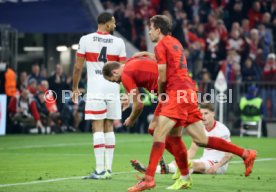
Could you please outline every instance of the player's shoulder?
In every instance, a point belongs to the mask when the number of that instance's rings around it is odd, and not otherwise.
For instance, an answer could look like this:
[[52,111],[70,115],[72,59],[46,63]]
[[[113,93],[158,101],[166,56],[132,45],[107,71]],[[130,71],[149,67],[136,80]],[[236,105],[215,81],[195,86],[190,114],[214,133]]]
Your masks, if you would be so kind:
[[216,126],[218,130],[225,132],[230,133],[230,132],[227,126],[222,123],[218,121],[216,121]]

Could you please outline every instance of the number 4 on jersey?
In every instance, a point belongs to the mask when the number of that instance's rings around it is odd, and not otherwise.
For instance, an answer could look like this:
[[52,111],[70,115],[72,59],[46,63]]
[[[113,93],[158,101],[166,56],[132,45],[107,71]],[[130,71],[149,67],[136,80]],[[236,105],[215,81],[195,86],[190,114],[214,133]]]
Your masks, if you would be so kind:
[[106,51],[107,53],[107,47],[102,47],[102,48],[99,55],[98,60],[98,61],[106,63],[107,61],[107,56]]

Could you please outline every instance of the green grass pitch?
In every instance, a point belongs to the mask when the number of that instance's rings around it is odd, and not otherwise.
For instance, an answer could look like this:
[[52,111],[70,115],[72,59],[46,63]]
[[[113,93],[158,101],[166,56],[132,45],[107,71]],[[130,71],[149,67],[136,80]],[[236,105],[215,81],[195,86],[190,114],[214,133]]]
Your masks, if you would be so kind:
[[[88,174],[93,170],[95,162],[93,157],[92,138],[92,134],[63,134],[61,135],[15,135],[0,137],[0,192],[62,192],[66,191],[75,192],[112,192],[127,191],[127,188],[136,183],[135,175],[142,175],[132,170],[129,161],[132,159],[138,159],[146,164],[148,161],[152,138],[148,135],[117,134],[117,140],[113,165],[113,170],[114,174],[112,180],[82,180],[81,177]],[[225,191],[234,192],[251,191],[263,192],[276,191],[276,139],[272,138],[263,139],[251,138],[243,138],[233,137],[231,141],[244,147],[258,150],[258,157],[254,167],[253,173],[247,178],[243,177],[244,171],[244,166],[240,158],[236,157],[231,161],[227,174],[223,175],[192,175],[193,181],[193,187],[188,191],[209,192],[220,192]],[[156,180],[157,186],[153,191],[167,191],[166,187],[172,184],[171,175],[156,175]],[[190,137],[184,136],[183,139],[188,147],[191,141]],[[167,153],[165,153],[166,162],[172,160],[172,157]]]

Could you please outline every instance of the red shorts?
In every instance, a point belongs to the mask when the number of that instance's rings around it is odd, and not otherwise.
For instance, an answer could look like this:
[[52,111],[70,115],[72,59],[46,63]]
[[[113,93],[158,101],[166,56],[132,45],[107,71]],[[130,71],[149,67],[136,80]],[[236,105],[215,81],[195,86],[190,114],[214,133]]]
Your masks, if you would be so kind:
[[175,127],[177,127],[181,126],[186,127],[189,125],[199,121],[202,120],[202,115],[199,109],[198,104],[197,94],[195,91],[191,90],[187,90],[179,91],[174,90],[168,92],[167,102],[159,102],[155,110],[154,115],[157,116],[165,116],[175,121],[176,121],[176,123]]

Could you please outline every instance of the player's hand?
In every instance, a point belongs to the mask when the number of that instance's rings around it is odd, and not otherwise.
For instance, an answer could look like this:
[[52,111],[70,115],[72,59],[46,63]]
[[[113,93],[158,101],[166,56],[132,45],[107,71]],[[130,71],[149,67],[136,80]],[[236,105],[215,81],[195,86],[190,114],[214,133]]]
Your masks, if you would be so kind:
[[214,165],[207,170],[206,173],[209,174],[215,174],[219,167],[218,164],[216,164]]
[[81,94],[78,88],[77,89],[73,89],[72,98],[72,100],[74,103],[78,103],[78,98]]
[[129,116],[125,121],[123,125],[127,127],[133,127],[134,123],[135,125],[135,121],[133,121]]

